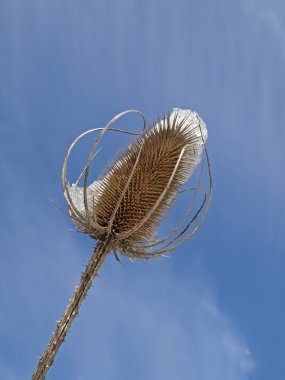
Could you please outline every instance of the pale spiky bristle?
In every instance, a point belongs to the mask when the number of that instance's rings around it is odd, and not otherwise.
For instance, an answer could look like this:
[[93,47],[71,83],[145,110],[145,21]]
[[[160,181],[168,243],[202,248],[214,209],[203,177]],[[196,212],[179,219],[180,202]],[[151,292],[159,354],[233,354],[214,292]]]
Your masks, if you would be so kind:
[[[157,225],[174,199],[179,189],[189,178],[200,160],[206,135],[201,128],[205,126],[195,113],[191,113],[191,120],[189,120],[189,114],[182,118],[176,113],[166,117],[152,127],[120,154],[118,161],[113,165],[99,181],[98,197],[95,203],[93,212],[97,217],[97,222],[103,227],[107,226],[113,214],[114,210],[130,176],[131,179],[114,216],[112,227],[112,233],[126,238],[129,243],[149,240],[155,233]],[[139,152],[140,154],[137,165],[133,171]],[[166,191],[161,201],[157,203],[166,188]],[[150,216],[145,218],[152,208],[154,209]],[[140,228],[135,228],[143,222]],[[129,230],[134,232],[128,234]]]

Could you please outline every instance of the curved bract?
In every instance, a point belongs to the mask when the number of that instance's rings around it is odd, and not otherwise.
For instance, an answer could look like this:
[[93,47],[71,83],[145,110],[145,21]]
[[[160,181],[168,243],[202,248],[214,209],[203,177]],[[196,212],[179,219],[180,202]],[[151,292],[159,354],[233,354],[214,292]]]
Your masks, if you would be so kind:
[[[160,256],[170,252],[193,236],[203,222],[208,211],[212,190],[212,181],[209,160],[205,146],[208,134],[205,124],[198,114],[189,110],[174,109],[172,113],[165,116],[155,124],[146,129],[146,122],[142,113],[135,110],[126,111],[116,116],[103,128],[92,129],[78,136],[70,146],[65,157],[62,174],[63,190],[68,205],[69,213],[78,230],[85,233],[98,240],[110,239],[112,250],[133,258],[148,258]],[[169,234],[160,240],[156,239],[157,227],[166,215],[169,208],[182,191],[182,187],[187,183],[202,157],[205,151],[209,184],[208,192],[200,189],[200,183],[203,171],[202,169],[195,189],[191,190],[192,196],[184,216],[178,226]],[[88,185],[88,180],[90,165],[96,154],[98,143],[107,131],[130,134],[135,136],[134,140],[122,151],[113,165],[106,168],[103,175],[97,180]],[[94,132],[99,132],[90,154],[87,163],[75,184],[70,185],[67,179],[67,167],[68,159],[72,150],[79,140],[86,135]],[[144,125],[141,133],[130,132],[110,127],[117,119],[131,112],[137,112],[143,119]],[[198,193],[203,194],[201,203],[193,214],[194,204],[198,197]],[[82,177],[84,177],[83,186],[78,186]]]

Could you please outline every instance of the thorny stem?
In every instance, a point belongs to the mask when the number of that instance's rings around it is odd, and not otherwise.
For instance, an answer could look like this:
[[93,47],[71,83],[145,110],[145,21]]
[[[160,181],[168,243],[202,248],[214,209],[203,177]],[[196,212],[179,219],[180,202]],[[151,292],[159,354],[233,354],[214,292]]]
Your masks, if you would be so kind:
[[93,254],[88,263],[85,270],[82,274],[79,285],[75,287],[74,293],[68,304],[66,309],[62,317],[57,323],[57,327],[44,353],[40,359],[37,367],[32,377],[32,380],[44,380],[48,370],[53,363],[55,357],[70,328],[72,323],[79,311],[81,305],[86,296],[88,291],[92,284],[94,279],[103,263],[105,258],[110,250],[110,243],[111,239],[109,237],[104,241],[98,241]]

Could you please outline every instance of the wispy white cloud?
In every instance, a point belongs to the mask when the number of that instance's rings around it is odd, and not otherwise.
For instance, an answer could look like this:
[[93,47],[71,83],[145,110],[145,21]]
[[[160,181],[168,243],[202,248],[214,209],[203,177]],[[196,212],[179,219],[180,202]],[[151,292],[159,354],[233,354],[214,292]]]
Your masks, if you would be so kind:
[[[218,305],[210,289],[200,283],[204,280],[180,280],[168,271],[161,270],[156,266],[155,271],[148,267],[133,273],[134,267],[125,270],[113,269],[108,272],[104,271],[104,278],[100,280],[92,292],[73,332],[69,337],[65,352],[59,360],[58,366],[62,365],[64,360],[78,358],[73,370],[73,379],[83,379],[90,378],[94,372],[99,379],[172,379],[177,378],[181,379],[218,380],[247,380],[254,367],[254,362],[247,343],[233,323]],[[56,379],[56,369],[54,369],[54,379]],[[143,270],[147,271],[144,277]]]

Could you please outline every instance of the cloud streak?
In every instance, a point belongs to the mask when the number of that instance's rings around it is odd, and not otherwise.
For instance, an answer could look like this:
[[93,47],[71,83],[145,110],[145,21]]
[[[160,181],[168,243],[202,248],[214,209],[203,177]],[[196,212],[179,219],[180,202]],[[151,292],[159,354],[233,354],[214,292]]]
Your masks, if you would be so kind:
[[[248,379],[254,368],[254,361],[247,343],[228,316],[220,309],[210,289],[204,285],[201,278],[194,281],[188,279],[177,280],[161,262],[161,269],[141,266],[136,270],[133,266],[124,270],[112,268],[107,274],[104,270],[104,277],[91,293],[72,335],[68,338],[69,346],[59,361],[58,366],[63,365],[63,360],[70,361],[74,358],[78,358],[76,365],[68,375],[70,379],[86,379],[95,374],[101,379],[149,379],[194,379],[207,380],[211,379],[244,380]],[[57,372],[55,367],[52,378],[56,379]]]

